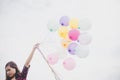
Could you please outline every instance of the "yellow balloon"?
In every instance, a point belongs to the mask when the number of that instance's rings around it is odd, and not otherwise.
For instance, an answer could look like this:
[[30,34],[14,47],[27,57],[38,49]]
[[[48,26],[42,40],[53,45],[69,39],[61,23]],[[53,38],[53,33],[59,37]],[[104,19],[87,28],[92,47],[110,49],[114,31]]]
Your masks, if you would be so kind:
[[61,42],[61,44],[63,48],[67,48],[71,41],[70,39],[66,38],[67,39],[63,39]]
[[64,26],[61,27],[58,29],[58,33],[61,38],[67,38],[68,34],[68,28],[66,27],[62,27]]
[[71,18],[69,25],[70,23],[70,28],[75,29],[77,29],[79,24],[79,23],[78,19],[74,18],[72,20]]

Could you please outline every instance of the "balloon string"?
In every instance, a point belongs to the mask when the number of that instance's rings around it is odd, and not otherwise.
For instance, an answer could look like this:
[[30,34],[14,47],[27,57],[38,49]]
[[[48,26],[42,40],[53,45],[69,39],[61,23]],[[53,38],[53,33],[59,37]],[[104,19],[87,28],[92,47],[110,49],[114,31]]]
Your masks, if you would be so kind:
[[60,80],[60,79],[57,74],[50,65],[48,61],[45,57],[42,51],[38,48],[37,47],[38,50],[41,54],[44,59],[47,63],[52,72],[53,73],[56,80]]

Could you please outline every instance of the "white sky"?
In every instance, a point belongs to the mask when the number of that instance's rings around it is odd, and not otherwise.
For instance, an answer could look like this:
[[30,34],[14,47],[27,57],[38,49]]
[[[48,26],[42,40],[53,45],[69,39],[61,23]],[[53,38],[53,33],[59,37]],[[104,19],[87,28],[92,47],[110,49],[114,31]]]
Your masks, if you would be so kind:
[[[12,60],[16,62],[21,70],[27,57],[28,57],[33,46],[36,42],[40,42],[44,40],[45,39],[52,39],[49,37],[55,37],[53,36],[48,35],[48,31],[46,27],[47,22],[52,19],[55,18],[59,19],[61,16],[66,15],[70,17],[76,17],[80,19],[87,18],[91,20],[93,25],[91,30],[89,31],[92,35],[93,39],[91,44],[90,45],[90,55],[86,58],[82,59],[76,58],[78,57],[73,57],[75,60],[77,64],[76,68],[74,70],[70,71],[65,70],[61,64],[62,60],[61,60],[54,66],[53,67],[63,76],[63,80],[120,80],[120,23],[120,1],[118,0],[32,0],[0,0],[0,80],[1,80],[5,79],[5,71],[4,67],[7,62]],[[53,76],[45,62],[39,53],[37,50],[32,60],[31,65],[28,76],[28,80],[34,80],[35,78],[45,80],[54,80],[54,76]],[[48,54],[47,50],[50,52],[51,49],[47,49],[51,47],[51,45],[47,43],[44,47],[44,49]],[[52,48],[56,49],[55,44],[57,47],[57,44],[53,43],[54,47]]]

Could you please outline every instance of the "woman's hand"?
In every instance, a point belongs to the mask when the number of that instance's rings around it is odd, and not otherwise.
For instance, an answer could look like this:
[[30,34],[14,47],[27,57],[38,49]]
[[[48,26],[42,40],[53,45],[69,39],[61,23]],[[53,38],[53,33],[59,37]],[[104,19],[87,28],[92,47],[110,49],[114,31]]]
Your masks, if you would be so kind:
[[34,49],[40,48],[39,47],[40,43],[36,43],[33,48]]

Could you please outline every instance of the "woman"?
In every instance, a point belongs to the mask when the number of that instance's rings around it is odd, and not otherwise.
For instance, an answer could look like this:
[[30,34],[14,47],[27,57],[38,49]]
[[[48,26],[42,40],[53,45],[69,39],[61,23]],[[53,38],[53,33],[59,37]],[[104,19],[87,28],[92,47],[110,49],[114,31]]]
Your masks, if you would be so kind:
[[26,61],[23,68],[22,72],[20,72],[15,62],[11,61],[9,62],[5,65],[6,75],[6,80],[26,80],[29,67],[31,66],[29,65],[32,58],[36,49],[39,47],[39,43],[38,43],[36,44],[35,44],[32,50],[32,51]]

